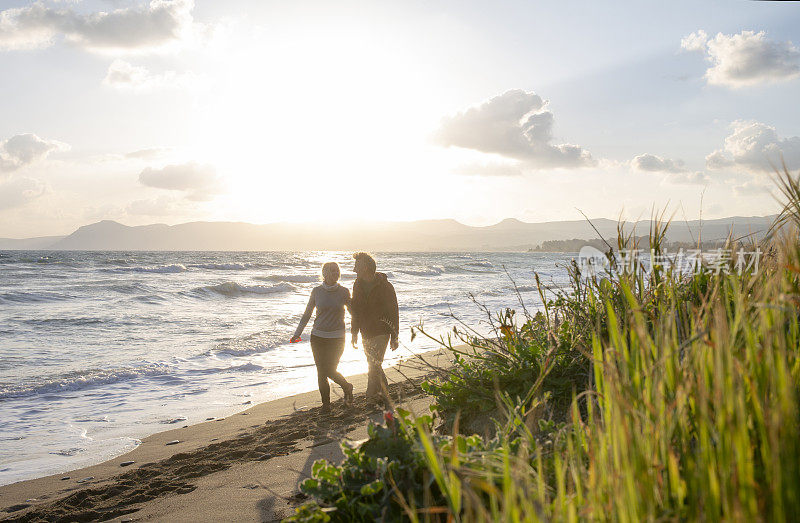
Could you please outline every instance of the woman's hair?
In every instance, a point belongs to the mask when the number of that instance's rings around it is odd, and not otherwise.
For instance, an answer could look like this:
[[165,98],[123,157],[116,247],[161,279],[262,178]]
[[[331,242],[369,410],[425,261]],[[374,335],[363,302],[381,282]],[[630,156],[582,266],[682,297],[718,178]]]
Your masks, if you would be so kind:
[[328,262],[322,265],[322,272],[323,278],[327,280],[331,280],[334,282],[338,281],[340,274],[340,270],[339,265],[335,262]]
[[353,258],[358,262],[363,263],[365,267],[373,273],[376,271],[376,263],[373,257],[369,254],[365,252],[358,252],[353,254]]

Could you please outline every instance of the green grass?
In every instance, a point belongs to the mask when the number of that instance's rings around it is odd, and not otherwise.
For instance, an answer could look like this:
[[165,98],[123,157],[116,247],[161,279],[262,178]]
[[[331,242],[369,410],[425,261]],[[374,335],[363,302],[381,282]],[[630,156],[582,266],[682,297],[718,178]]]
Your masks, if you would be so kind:
[[[455,337],[471,345],[445,377],[426,384],[449,435],[434,432],[432,419],[401,417],[389,426],[372,428],[371,438],[362,448],[352,449],[343,465],[320,464],[314,479],[301,487],[321,503],[302,507],[295,521],[372,519],[425,521],[656,520],[692,520],[793,521],[800,518],[800,245],[800,183],[784,170],[777,182],[786,203],[777,225],[762,248],[766,253],[757,272],[682,275],[667,269],[635,274],[608,274],[586,280],[573,264],[570,289],[549,293],[543,288],[544,310],[535,314],[506,311],[496,316],[496,336],[485,338],[463,331]],[[480,414],[495,413],[492,434],[462,436],[460,427]],[[669,224],[661,215],[650,232],[650,247],[658,253]],[[618,248],[632,248],[633,236],[620,226]]]

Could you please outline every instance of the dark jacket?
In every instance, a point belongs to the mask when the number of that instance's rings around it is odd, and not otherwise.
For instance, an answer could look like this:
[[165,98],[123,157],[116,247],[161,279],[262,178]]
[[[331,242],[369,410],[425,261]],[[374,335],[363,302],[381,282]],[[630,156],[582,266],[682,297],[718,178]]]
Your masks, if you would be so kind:
[[399,331],[399,316],[397,298],[394,288],[384,273],[377,272],[375,282],[367,293],[362,280],[356,279],[354,283],[351,310],[352,317],[351,324],[351,329],[354,336],[361,332],[362,338],[366,339],[381,335],[390,334],[393,339],[397,339]]

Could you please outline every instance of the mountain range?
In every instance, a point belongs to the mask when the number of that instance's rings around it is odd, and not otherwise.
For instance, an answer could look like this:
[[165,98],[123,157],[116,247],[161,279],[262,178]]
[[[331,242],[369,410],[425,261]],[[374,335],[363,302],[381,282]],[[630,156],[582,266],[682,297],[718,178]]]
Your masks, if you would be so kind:
[[[238,222],[194,222],[175,225],[156,224],[139,226],[127,226],[114,221],[106,220],[81,227],[69,235],[19,239],[0,239],[0,250],[62,250],[275,251],[360,250],[379,251],[525,251],[549,240],[586,239],[598,238],[598,232],[605,238],[616,238],[618,221],[601,218],[589,221],[585,220],[528,223],[513,219],[506,219],[494,225],[481,227],[468,226],[451,219],[404,222],[381,222],[342,224],[303,224],[277,223],[260,225]],[[731,232],[735,238],[750,235],[761,238],[776,217],[737,217],[711,220],[673,221],[666,236],[669,241],[696,242],[699,236],[704,242],[723,239]],[[635,227],[637,236],[647,235],[650,225],[649,219],[626,224],[626,230]]]

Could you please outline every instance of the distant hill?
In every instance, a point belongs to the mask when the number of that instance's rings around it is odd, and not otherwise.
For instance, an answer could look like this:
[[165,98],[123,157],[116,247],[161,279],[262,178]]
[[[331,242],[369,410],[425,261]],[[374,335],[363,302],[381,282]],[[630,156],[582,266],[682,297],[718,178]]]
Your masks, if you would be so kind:
[[47,236],[45,237],[41,237],[22,239],[18,239],[0,238],[0,250],[34,250],[47,249],[53,246],[57,242],[66,236]]
[[[194,222],[170,226],[159,224],[132,227],[108,220],[81,227],[66,237],[35,238],[22,240],[0,240],[0,249],[107,250],[188,250],[299,251],[322,250],[417,251],[522,251],[538,248],[544,241],[598,238],[596,230],[605,238],[616,237],[617,221],[607,219],[592,220],[593,227],[585,220],[535,223],[527,223],[511,218],[494,225],[483,227],[468,226],[453,220],[431,220],[408,222],[379,222],[342,225],[297,224],[280,223],[260,225],[234,222]],[[725,238],[731,228],[735,237],[753,234],[758,237],[764,234],[775,216],[761,217],[736,217],[702,221],[702,230],[699,221],[673,222],[668,235],[668,241],[695,242],[701,232],[703,241],[711,241]],[[637,236],[648,233],[649,221],[636,222]]]

